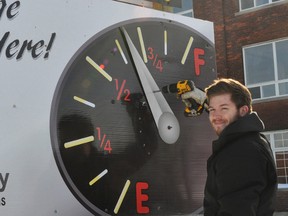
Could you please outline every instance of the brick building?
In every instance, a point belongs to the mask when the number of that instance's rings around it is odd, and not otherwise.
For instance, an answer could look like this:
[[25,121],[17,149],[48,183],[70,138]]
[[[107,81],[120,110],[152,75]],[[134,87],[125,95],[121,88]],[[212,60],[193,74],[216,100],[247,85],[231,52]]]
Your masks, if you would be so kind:
[[217,70],[218,76],[234,78],[245,84],[252,92],[254,109],[264,121],[266,128],[265,134],[270,140],[277,164],[279,187],[277,203],[277,211],[288,211],[288,120],[287,116],[288,106],[288,0],[265,0],[261,1],[255,0],[193,0],[194,17],[214,22]]

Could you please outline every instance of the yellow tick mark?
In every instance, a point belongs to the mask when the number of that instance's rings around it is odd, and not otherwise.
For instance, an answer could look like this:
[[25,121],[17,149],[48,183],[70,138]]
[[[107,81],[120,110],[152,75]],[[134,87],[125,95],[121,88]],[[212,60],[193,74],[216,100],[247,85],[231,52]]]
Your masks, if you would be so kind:
[[105,71],[94,61],[88,56],[86,56],[86,61],[91,65],[100,73],[108,80],[111,82],[112,81],[112,77]]
[[181,61],[182,65],[183,63],[184,65],[186,60],[191,47],[194,39],[192,38],[194,37],[190,37],[190,38],[187,45],[183,56]]
[[128,62],[124,53],[118,40],[116,38],[115,42],[120,53],[126,65],[127,63],[128,65]]
[[124,199],[130,185],[130,180],[127,180],[122,191],[117,203],[114,209],[114,213],[117,214],[118,214],[119,210]]
[[143,38],[141,28],[139,27],[137,27],[137,30],[140,43],[142,53],[143,59],[143,60],[146,64],[148,61],[145,47]]
[[90,184],[88,185],[92,186],[94,184],[105,175],[108,173],[108,170],[106,169],[103,171],[88,183]]
[[95,104],[88,101],[77,96],[74,96],[73,98],[74,100],[89,106],[93,108],[95,108]]
[[79,139],[64,143],[64,147],[67,148],[69,148],[77,146],[88,143],[94,141],[94,136],[90,136],[83,138]]
[[164,54],[167,55],[167,30],[165,30],[164,33]]

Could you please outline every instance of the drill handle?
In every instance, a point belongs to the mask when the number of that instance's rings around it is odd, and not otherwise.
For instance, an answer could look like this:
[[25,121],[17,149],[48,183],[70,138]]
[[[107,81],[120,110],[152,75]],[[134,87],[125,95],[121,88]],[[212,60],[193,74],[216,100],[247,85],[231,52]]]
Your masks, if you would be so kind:
[[191,117],[191,116],[193,117],[201,115],[203,111],[206,108],[203,105],[199,104],[193,99],[189,98],[191,99],[185,99],[189,101],[189,106],[187,102],[186,104],[187,104],[185,109],[184,114],[186,117]]

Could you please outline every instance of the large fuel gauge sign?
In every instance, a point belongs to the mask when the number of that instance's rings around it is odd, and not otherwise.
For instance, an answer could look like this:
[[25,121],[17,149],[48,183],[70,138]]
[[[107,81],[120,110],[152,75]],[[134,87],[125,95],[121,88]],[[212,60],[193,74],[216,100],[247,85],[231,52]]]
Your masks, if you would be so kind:
[[[192,122],[183,116],[184,104],[174,95],[165,95],[159,90],[164,86],[185,79],[191,79],[199,86],[204,86],[215,76],[214,45],[197,31],[182,24],[169,20],[153,18],[131,20],[114,25],[98,33],[90,39],[77,51],[64,70],[58,84],[54,97],[51,114],[51,132],[53,151],[60,171],[68,187],[79,201],[94,214],[107,215],[183,215],[193,212],[191,205],[193,192],[189,188],[189,182],[192,178],[189,173],[189,164],[193,156],[182,158],[183,149],[189,150],[193,147],[193,143],[189,142],[191,135],[190,126]],[[203,129],[199,128],[198,133]]]

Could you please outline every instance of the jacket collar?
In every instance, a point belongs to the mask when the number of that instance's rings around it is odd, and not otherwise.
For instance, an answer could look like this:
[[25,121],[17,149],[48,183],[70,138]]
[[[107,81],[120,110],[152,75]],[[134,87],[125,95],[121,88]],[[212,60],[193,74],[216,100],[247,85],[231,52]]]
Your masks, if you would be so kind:
[[238,119],[234,122],[227,126],[222,132],[217,140],[213,141],[213,145],[212,147],[213,153],[220,150],[230,142],[242,136],[247,133],[254,132],[260,132],[264,130],[265,128],[264,124],[256,112],[251,112],[251,113],[244,116]]

